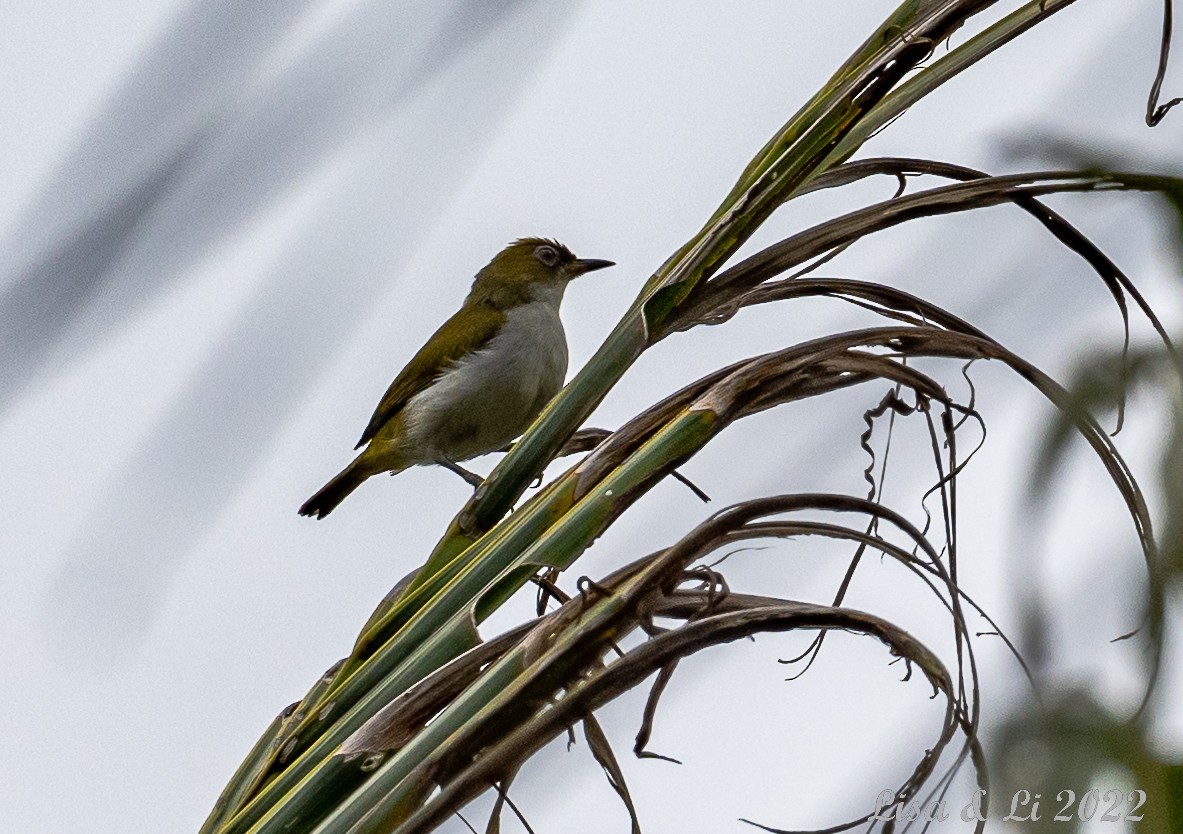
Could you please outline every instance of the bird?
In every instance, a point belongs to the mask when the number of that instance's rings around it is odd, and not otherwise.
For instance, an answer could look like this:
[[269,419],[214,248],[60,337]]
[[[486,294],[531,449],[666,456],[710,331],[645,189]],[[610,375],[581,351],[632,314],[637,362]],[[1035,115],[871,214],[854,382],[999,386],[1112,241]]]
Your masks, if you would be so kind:
[[477,273],[461,308],[439,327],[390,384],[355,447],[362,452],[300,507],[300,515],[324,518],[368,478],[382,472],[398,473],[413,466],[437,464],[451,470],[477,488],[481,477],[461,467],[458,463],[503,448],[525,431],[564,384],[568,362],[566,335],[558,312],[567,284],[577,276],[616,265],[609,260],[578,258],[560,242],[540,237],[524,237],[510,243]]

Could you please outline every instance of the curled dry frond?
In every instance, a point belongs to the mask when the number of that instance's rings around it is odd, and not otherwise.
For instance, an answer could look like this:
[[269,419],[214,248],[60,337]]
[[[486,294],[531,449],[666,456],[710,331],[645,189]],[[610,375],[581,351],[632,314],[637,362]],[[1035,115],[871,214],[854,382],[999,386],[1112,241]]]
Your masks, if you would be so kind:
[[1170,193],[1183,187],[1183,181],[1173,177],[1132,174],[1084,172],[1047,172],[990,177],[972,169],[927,160],[889,158],[850,163],[814,181],[813,188],[830,187],[875,174],[907,175],[930,174],[962,180],[959,184],[934,188],[871,205],[813,227],[765,249],[700,284],[675,313],[652,331],[655,339],[698,324],[717,320],[743,305],[745,294],[780,274],[869,235],[910,220],[1013,203],[1034,216],[1063,244],[1081,256],[1098,274],[1117,301],[1125,322],[1127,317],[1123,293],[1130,294],[1169,347],[1171,342],[1162,324],[1128,277],[1095,245],[1058,214],[1038,202],[1038,197],[1058,193],[1128,190]]
[[[699,575],[687,570],[715,550],[746,539],[805,535],[811,530],[807,523],[771,520],[776,516],[808,510],[875,514],[905,530],[929,555],[930,565],[940,565],[935,551],[909,523],[883,507],[843,496],[797,495],[756,500],[723,510],[672,547],[637,562],[594,585],[594,598],[576,598],[541,620],[517,651],[532,658],[511,689],[490,702],[486,710],[459,725],[447,724],[453,741],[446,756],[432,757],[410,770],[400,770],[393,740],[402,741],[402,707],[393,704],[343,746],[340,756],[395,754],[356,797],[354,814],[347,810],[323,823],[322,832],[392,830],[402,832],[426,831],[522,763],[532,753],[603,704],[685,657],[705,648],[760,633],[807,629],[842,630],[874,637],[921,670],[934,689],[946,697],[946,714],[936,741],[897,793],[912,798],[930,776],[943,750],[961,729],[971,747],[976,745],[974,723],[953,679],[938,657],[897,626],[865,612],[773,598],[682,587],[685,582],[699,583]],[[663,630],[611,662],[604,662],[610,641],[657,618],[683,621],[683,625]],[[406,791],[428,779],[442,790],[405,820],[397,815]],[[915,557],[884,542],[884,547],[903,562],[916,562]],[[436,721],[449,722],[447,708]]]

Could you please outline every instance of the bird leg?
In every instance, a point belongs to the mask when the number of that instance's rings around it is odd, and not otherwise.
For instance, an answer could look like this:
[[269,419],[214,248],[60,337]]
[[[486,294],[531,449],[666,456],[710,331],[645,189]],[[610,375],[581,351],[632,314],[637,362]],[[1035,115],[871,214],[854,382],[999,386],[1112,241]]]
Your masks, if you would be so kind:
[[483,483],[484,479],[480,476],[460,466],[456,463],[442,456],[436,460],[437,464],[453,472],[461,477],[475,489],[479,488]]

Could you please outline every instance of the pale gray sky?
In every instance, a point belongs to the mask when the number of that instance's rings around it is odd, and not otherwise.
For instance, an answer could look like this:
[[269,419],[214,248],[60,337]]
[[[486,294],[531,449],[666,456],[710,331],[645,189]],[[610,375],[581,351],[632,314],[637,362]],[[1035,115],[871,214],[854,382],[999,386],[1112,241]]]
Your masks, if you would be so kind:
[[[259,731],[348,648],[374,605],[430,548],[468,490],[454,475],[427,469],[369,482],[323,523],[297,517],[296,506],[341,466],[388,380],[465,294],[472,273],[508,240],[526,234],[554,235],[582,256],[612,258],[620,265],[572,287],[564,306],[574,370],[589,356],[653,269],[704,222],[750,156],[890,10],[890,2],[419,2],[395,5],[367,0],[109,2],[6,3],[0,16],[0,352],[0,562],[5,576],[0,618],[0,832],[194,832]],[[768,639],[740,648],[716,667],[690,662],[668,697],[654,745],[686,765],[628,759],[641,701],[612,706],[605,715],[648,831],[745,830],[737,816],[791,828],[828,825],[856,813],[910,768],[940,719],[923,683],[904,684],[879,645],[839,636],[807,677],[788,685],[775,662],[801,641]],[[1140,120],[1158,49],[1158,0],[1083,0],[915,108],[874,141],[867,152],[932,157],[998,171],[1041,165],[1009,156],[1012,144],[1060,136],[1177,168],[1182,113],[1149,131]],[[1129,627],[1132,614],[1096,588],[1140,580],[1133,536],[1095,463],[1072,466],[1065,497],[1049,508],[1059,532],[1016,554],[1017,481],[1049,409],[1000,370],[978,370],[991,439],[965,480],[962,559],[971,593],[1015,628],[1014,585],[1045,576],[1063,594],[1061,675],[1106,676],[1107,692],[1122,698],[1125,651],[1106,642]],[[827,272],[886,281],[934,298],[1053,372],[1065,372],[1086,350],[1119,345],[1117,317],[1101,284],[1016,210],[999,210],[902,228],[852,249]],[[676,483],[661,484],[589,552],[577,571],[594,576],[673,539],[716,508],[765,493],[807,489],[861,490],[860,416],[883,392],[868,389],[760,415],[732,428],[685,469],[716,501],[707,508]],[[673,388],[726,361],[866,319],[828,303],[751,310],[726,326],[675,336],[642,358],[591,421],[611,428]],[[1056,202],[1107,249],[1176,323],[1179,289],[1146,199],[1104,195]],[[627,825],[589,755],[549,750],[514,790],[538,831],[593,832]],[[732,587],[822,601],[843,563],[785,547],[732,560]],[[851,599],[942,645],[948,634],[939,612],[888,566],[870,567]],[[877,182],[850,193],[813,195],[772,218],[753,246],[891,191]],[[987,718],[1000,719],[1020,691],[1016,665],[984,641]],[[1147,480],[1155,476],[1150,415],[1122,436]],[[921,514],[912,495],[930,476],[896,469],[903,511]],[[1164,716],[1163,744],[1181,747],[1183,716]],[[1183,690],[1172,667],[1166,692]]]

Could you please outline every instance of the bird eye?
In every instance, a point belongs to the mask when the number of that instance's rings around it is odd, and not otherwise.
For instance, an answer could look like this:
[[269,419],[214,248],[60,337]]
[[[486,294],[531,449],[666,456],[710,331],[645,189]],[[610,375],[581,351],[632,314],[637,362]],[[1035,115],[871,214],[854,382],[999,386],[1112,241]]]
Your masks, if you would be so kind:
[[535,257],[544,265],[550,267],[556,266],[559,260],[559,253],[554,247],[547,245],[540,245],[534,251]]

